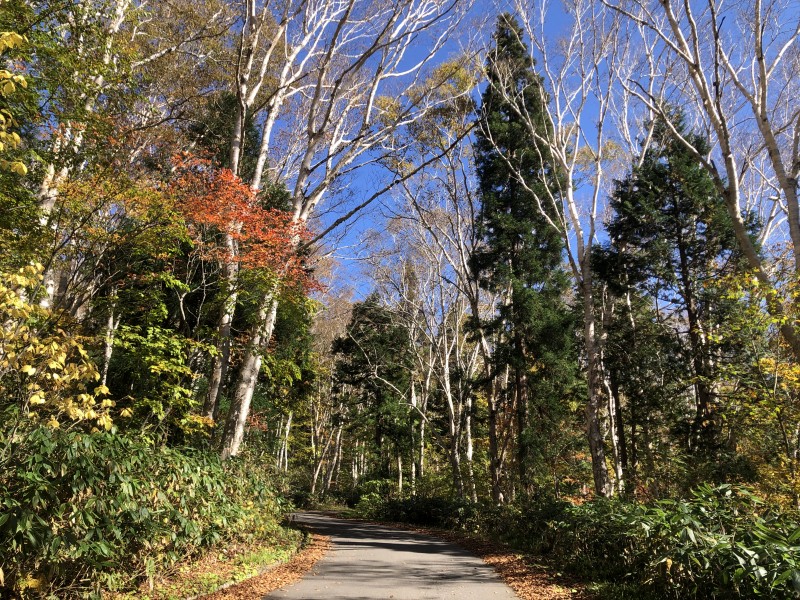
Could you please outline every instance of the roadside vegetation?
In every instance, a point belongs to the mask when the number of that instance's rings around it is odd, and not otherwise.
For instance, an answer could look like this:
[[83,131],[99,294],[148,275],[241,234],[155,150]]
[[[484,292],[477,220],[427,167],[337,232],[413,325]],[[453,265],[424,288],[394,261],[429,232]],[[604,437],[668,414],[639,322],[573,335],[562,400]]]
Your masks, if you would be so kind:
[[589,596],[601,599],[646,598],[790,598],[796,594],[800,549],[800,524],[795,516],[767,506],[748,489],[724,484],[717,486],[702,485],[683,499],[642,503],[621,499],[595,500],[579,504],[539,496],[503,506],[455,502],[441,497],[386,498],[375,494],[363,496],[352,512],[362,518],[414,524],[470,534],[508,547],[508,551],[521,553],[536,561],[542,561],[554,572],[564,572],[581,582]]

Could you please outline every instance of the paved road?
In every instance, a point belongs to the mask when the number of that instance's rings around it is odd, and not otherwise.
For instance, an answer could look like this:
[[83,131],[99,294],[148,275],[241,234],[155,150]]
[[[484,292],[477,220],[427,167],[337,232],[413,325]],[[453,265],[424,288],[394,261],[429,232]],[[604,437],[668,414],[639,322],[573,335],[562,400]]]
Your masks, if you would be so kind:
[[317,513],[298,513],[296,521],[306,525],[315,532],[332,537],[333,544],[327,555],[298,583],[268,595],[267,599],[316,600],[508,600],[518,598],[511,589],[502,582],[493,570],[479,559],[457,546],[435,538],[383,526],[340,520]]

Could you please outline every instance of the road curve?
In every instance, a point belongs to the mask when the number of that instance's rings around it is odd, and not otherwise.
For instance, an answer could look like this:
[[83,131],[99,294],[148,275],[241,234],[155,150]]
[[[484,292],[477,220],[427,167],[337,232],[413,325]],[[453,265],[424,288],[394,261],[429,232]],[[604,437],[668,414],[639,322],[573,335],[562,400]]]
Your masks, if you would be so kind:
[[295,520],[317,533],[331,537],[332,548],[300,582],[267,595],[266,599],[316,600],[509,600],[518,598],[511,589],[501,581],[493,569],[460,547],[432,537],[379,525],[337,519],[318,513],[298,513]]

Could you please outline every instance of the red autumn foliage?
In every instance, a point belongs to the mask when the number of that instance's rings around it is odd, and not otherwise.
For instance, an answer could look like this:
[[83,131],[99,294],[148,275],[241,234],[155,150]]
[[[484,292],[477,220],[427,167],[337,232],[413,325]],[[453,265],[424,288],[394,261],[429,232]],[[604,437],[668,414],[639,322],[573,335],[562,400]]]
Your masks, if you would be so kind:
[[228,169],[214,167],[210,161],[189,156],[180,156],[173,158],[178,176],[173,181],[171,186],[196,248],[203,258],[223,262],[237,262],[244,268],[264,270],[272,277],[277,277],[284,287],[300,286],[304,291],[316,286],[297,250],[300,242],[309,237],[305,226],[293,222],[291,211],[266,208],[257,193]]
[[257,430],[264,433],[268,432],[270,429],[268,421],[265,415],[259,413],[253,412],[248,416],[247,423],[249,428]]

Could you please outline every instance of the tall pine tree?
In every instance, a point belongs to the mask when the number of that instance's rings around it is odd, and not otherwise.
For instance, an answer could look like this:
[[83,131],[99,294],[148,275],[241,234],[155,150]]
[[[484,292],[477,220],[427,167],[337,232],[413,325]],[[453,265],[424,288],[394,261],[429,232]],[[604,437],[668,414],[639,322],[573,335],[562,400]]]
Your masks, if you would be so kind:
[[[616,257],[618,276],[624,284],[650,296],[663,313],[671,314],[683,341],[683,361],[688,372],[695,406],[693,418],[687,428],[689,449],[702,451],[711,458],[717,452],[719,442],[716,409],[719,404],[719,361],[725,350],[715,340],[735,307],[713,283],[719,278],[745,269],[745,265],[737,244],[730,218],[712,180],[700,163],[664,122],[658,122],[655,127],[653,139],[640,164],[624,179],[618,182],[610,200],[615,215],[608,224],[612,254]],[[708,141],[689,131],[681,111],[672,110],[671,125],[703,155],[709,152]]]
[[513,15],[501,14],[494,34],[495,48],[490,54],[487,65],[488,84],[482,98],[475,144],[475,159],[482,205],[477,226],[483,242],[474,255],[473,269],[482,286],[504,296],[494,319],[482,325],[496,338],[495,373],[510,371],[510,405],[515,414],[517,446],[517,472],[523,487],[529,487],[527,468],[531,454],[528,441],[533,407],[540,422],[556,422],[549,413],[557,409],[560,391],[554,382],[567,382],[571,361],[571,319],[563,301],[568,279],[562,267],[563,241],[537,205],[535,198],[557,193],[556,176],[548,148],[537,142],[519,115],[524,114],[546,133],[545,105],[547,98],[522,38],[522,29]]

